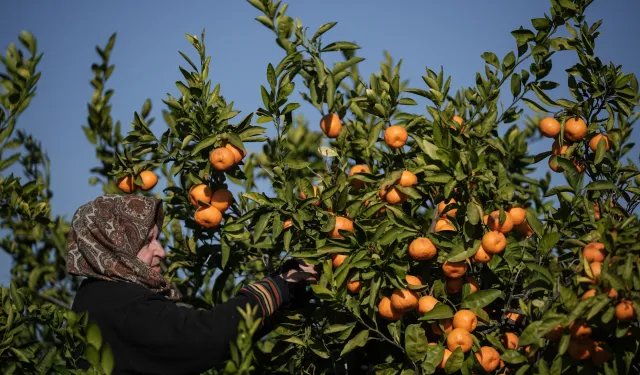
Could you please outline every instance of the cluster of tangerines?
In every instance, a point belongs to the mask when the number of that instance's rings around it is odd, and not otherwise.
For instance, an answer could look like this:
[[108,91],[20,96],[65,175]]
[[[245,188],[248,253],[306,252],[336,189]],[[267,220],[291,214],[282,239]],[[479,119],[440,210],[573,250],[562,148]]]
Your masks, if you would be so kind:
[[[559,121],[553,117],[545,117],[540,121],[538,126],[540,132],[544,137],[551,138],[556,138],[552,146],[552,154],[549,159],[549,167],[556,172],[563,172],[564,169],[558,164],[557,157],[565,154],[573,142],[581,142],[587,134],[588,130],[587,125],[584,120],[578,117],[570,118],[565,121],[564,128],[564,139],[562,147],[557,138],[561,132],[561,125]],[[595,153],[600,140],[604,142],[606,151],[610,151],[611,144],[606,134],[596,134],[590,139],[589,144],[590,149]],[[583,161],[573,156],[571,160],[578,172],[582,173],[585,167]]]
[[[611,353],[603,347],[601,343],[591,339],[592,328],[587,320],[583,319],[579,319],[571,323],[568,327],[571,336],[571,340],[569,345],[567,351],[571,357],[577,360],[582,360],[590,358],[597,365],[601,365],[606,362],[611,358]],[[582,250],[582,257],[587,263],[589,267],[584,270],[587,282],[596,286],[585,291],[581,297],[582,300],[594,297],[601,293],[606,294],[611,300],[618,301],[618,293],[614,288],[601,288],[597,286],[601,270],[602,264],[606,257],[605,244],[598,242],[591,242],[584,246]],[[620,321],[630,321],[635,319],[637,314],[634,306],[632,302],[623,298],[616,303],[615,314],[616,319]],[[548,333],[545,337],[552,341],[556,341],[560,339],[565,329],[562,325],[558,325],[555,329]],[[630,335],[631,331],[626,334]]]
[[[494,255],[501,253],[506,248],[506,234],[516,227],[525,235],[531,235],[531,229],[526,221],[525,210],[519,207],[514,207],[505,212],[505,220],[500,223],[500,210],[485,216],[484,221],[490,230],[483,236],[481,244],[472,258],[476,263],[488,263]],[[451,318],[431,323],[431,330],[437,335],[447,335],[445,353],[440,365],[443,369],[447,360],[453,351],[458,347],[465,353],[471,350],[473,341],[470,333],[475,330],[477,323],[476,315],[471,310],[460,310]],[[378,305],[378,313],[384,318],[392,321],[401,319],[404,313],[415,310],[419,316],[425,314],[432,310],[439,301],[431,295],[420,296],[412,289],[396,289],[390,297],[383,297]],[[471,293],[478,291],[480,287],[478,282],[473,277],[466,275],[471,260],[453,262],[445,261],[442,267],[445,278],[445,288],[448,295],[460,293],[465,282],[469,284]],[[430,238],[418,237],[409,244],[408,253],[411,258],[418,261],[426,261],[436,258],[437,250]],[[457,215],[457,208],[449,208],[457,203],[453,199],[446,203],[442,201],[438,206],[438,212],[440,216],[435,225],[434,231],[456,231],[450,220]],[[494,371],[499,365],[504,366],[497,351],[489,346],[483,346],[475,355],[482,367],[487,371]],[[517,336],[509,331],[505,336],[510,348],[517,348]],[[420,279],[414,276],[407,276],[407,285],[418,287],[422,286]],[[516,314],[509,313],[512,320],[518,320]]]
[[[141,179],[143,184],[139,186],[141,190],[146,191],[150,190],[157,184],[158,180],[158,176],[154,172],[150,171],[142,171],[139,175]],[[125,193],[134,193],[138,187],[134,182],[134,176],[130,175],[122,177],[116,181],[116,184],[119,189]]]
[[[188,197],[190,202],[197,207],[196,211],[194,215],[194,219],[201,227],[209,229],[219,227],[222,220],[222,213],[228,209],[233,201],[233,196],[231,192],[225,189],[219,189],[214,192],[210,187],[205,184],[198,184],[191,187]],[[225,171],[241,162],[247,152],[229,143],[223,147],[219,147],[212,150],[209,156],[209,162],[216,171],[221,172]],[[144,184],[139,188],[144,191],[152,189],[158,183],[158,178],[156,174],[151,171],[144,171],[139,174]],[[119,189],[126,193],[133,193],[136,189],[133,176],[129,175],[119,179],[116,183]]]

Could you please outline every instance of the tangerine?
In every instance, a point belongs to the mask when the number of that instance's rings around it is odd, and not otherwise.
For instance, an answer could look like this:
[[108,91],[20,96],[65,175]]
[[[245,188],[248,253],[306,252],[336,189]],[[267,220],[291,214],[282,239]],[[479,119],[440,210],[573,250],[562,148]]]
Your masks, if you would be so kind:
[[336,138],[340,133],[342,128],[342,124],[340,119],[337,114],[328,114],[323,116],[320,122],[320,127],[326,136],[330,138]]
[[215,149],[210,153],[209,160],[214,169],[218,171],[225,171],[232,167],[235,163],[235,159],[234,155],[232,151],[224,147],[220,147]]
[[410,243],[408,251],[411,258],[415,260],[427,260],[431,259],[437,255],[437,251],[433,243],[429,238],[421,237],[417,238]]
[[398,149],[403,147],[406,143],[408,138],[408,134],[406,130],[401,126],[395,125],[396,126],[391,126],[385,130],[384,134],[384,138],[385,142],[390,148],[394,149]]

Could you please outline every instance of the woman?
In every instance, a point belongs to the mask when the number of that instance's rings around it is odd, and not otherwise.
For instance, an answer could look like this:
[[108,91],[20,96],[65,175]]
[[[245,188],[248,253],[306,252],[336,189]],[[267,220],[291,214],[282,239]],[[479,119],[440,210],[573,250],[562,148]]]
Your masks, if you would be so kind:
[[78,289],[73,305],[74,312],[88,312],[89,318],[99,324],[104,342],[110,343],[115,361],[114,374],[188,374],[201,373],[228,359],[230,343],[235,340],[241,316],[236,308],[245,308],[247,303],[257,307],[263,323],[262,335],[271,329],[264,325],[276,311],[294,302],[304,288],[304,282],[316,282],[318,276],[312,266],[303,264],[275,277],[268,277],[241,289],[237,296],[208,310],[193,309],[176,305],[180,295],[160,273],[160,265],[166,254],[158,239],[164,216],[160,200],[151,197],[135,196],[104,195],[78,208],[73,218],[69,238],[67,267],[70,274],[87,277]]

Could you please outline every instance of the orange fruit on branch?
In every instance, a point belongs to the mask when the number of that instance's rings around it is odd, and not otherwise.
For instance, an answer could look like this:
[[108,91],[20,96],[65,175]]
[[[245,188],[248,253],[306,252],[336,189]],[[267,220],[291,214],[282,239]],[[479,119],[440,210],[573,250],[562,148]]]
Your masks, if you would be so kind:
[[569,327],[570,333],[572,338],[577,339],[583,339],[587,338],[591,335],[592,331],[591,327],[587,321],[583,319],[578,319],[570,324]]
[[[352,176],[359,173],[372,173],[367,165],[354,165],[350,170],[348,175],[351,177]],[[351,180],[351,185],[356,189],[360,189],[365,186],[365,182],[361,180],[356,179],[352,179],[354,180]]]
[[385,142],[390,148],[394,149],[398,149],[403,147],[406,143],[408,138],[408,134],[406,130],[401,126],[395,125],[396,126],[391,126],[385,130],[384,134],[384,138]]
[[462,291],[463,283],[463,279],[461,278],[447,278],[445,282],[445,287],[447,295],[448,294],[456,294],[461,292]]
[[605,143],[605,151],[609,151],[611,148],[611,144],[608,137],[606,135],[602,134],[598,134],[591,138],[589,145],[590,149],[594,152],[596,152],[597,148],[598,145],[601,139],[604,139]]
[[456,348],[460,347],[463,352],[465,353],[471,350],[473,342],[471,335],[468,331],[462,328],[454,328],[448,335],[446,340],[448,349],[453,352]]
[[[461,135],[464,132],[465,128],[465,127],[463,124],[464,121],[462,117],[455,115],[452,118],[452,120],[456,122],[460,125],[461,125],[460,132]],[[454,129],[453,127],[450,128]]]
[[[314,197],[318,197],[318,190],[316,186],[313,186],[313,189]],[[307,199],[306,194],[302,191],[300,191],[300,196],[302,200]],[[319,199],[313,204],[316,206],[320,206],[321,202],[321,200]]]
[[404,289],[395,289],[390,299],[391,299],[392,307],[396,310],[401,312],[405,312],[414,309],[418,304],[418,298],[416,293],[410,290]]
[[591,270],[592,275],[593,275],[592,279],[592,283],[596,283],[599,279],[601,272],[602,267],[602,263],[597,261],[592,261],[589,266]]
[[500,211],[496,210],[489,215],[488,220],[488,226],[490,230],[500,232],[504,234],[508,234],[512,230],[514,225],[511,216],[508,212],[505,212],[505,218],[504,222],[500,223]]
[[518,347],[519,338],[518,337],[515,333],[511,332],[506,332],[503,336],[501,340],[502,343],[506,348],[511,349],[517,349]]
[[287,219],[283,224],[283,230],[284,230],[292,226],[293,225],[292,220],[293,219]]
[[208,229],[217,228],[220,224],[222,220],[222,213],[216,208],[212,206],[207,207],[199,207],[196,211],[194,218],[197,223],[201,226]]
[[337,114],[328,114],[323,116],[320,122],[320,127],[326,136],[330,138],[336,138],[340,133],[342,128],[342,124],[340,119]]
[[517,313],[512,312],[508,312],[506,315],[507,319],[516,323],[517,324],[522,322],[523,318],[523,316]]
[[464,329],[469,332],[473,332],[476,328],[478,323],[476,315],[472,311],[468,310],[459,310],[454,314],[453,319],[453,325],[454,329],[459,328]]
[[475,356],[478,361],[483,369],[488,372],[493,372],[500,364],[500,355],[497,350],[491,347],[487,346],[482,346],[479,351],[475,353]]
[[416,175],[411,172],[412,171],[404,170],[402,173],[401,177],[398,179],[397,183],[404,187],[409,187],[414,185],[417,184],[417,179]]
[[235,159],[234,155],[232,151],[224,147],[220,147],[215,149],[210,153],[209,160],[214,169],[218,171],[225,171],[232,167],[235,163]]
[[451,221],[445,218],[446,219],[439,219],[437,220],[434,228],[434,232],[437,233],[443,231],[456,231],[455,227],[452,225]]
[[605,260],[606,255],[605,248],[604,244],[599,242],[591,242],[584,246],[582,252],[584,258],[589,262],[595,262],[593,261],[601,262]]
[[405,281],[406,279],[408,285],[417,286],[422,286],[422,282],[420,278],[416,276],[408,275],[405,277]]
[[477,251],[473,256],[472,258],[475,262],[482,263],[489,263],[492,258],[492,254],[487,253],[482,246],[483,245],[480,245]]
[[554,138],[560,134],[561,127],[559,122],[555,118],[551,117],[544,117],[539,123],[538,127],[541,134],[545,137],[550,138]]
[[576,118],[571,118],[565,121],[564,132],[564,136],[569,140],[575,142],[579,141],[583,139],[587,133],[587,126],[585,122],[579,117],[574,117]]
[[342,254],[332,254],[332,264],[333,268],[336,268],[343,264],[344,260],[348,257],[346,255]]
[[420,314],[424,314],[432,310],[439,301],[434,297],[432,296],[424,296],[419,298],[417,308],[417,312]]
[[[439,215],[442,215],[444,211],[447,206],[456,204],[456,203],[455,199],[451,198],[448,202],[443,201],[439,203],[438,207],[438,211]],[[458,210],[459,209],[451,207],[445,214],[451,217],[455,217]]]
[[582,301],[583,300],[593,297],[597,294],[597,290],[595,289],[588,289],[581,297]]
[[402,316],[402,312],[399,311],[393,308],[391,301],[388,297],[383,297],[380,301],[378,305],[378,312],[380,316],[388,320],[394,321],[399,320]]
[[525,220],[524,222],[520,224],[515,226],[516,231],[522,236],[526,238],[528,238],[532,236],[534,232],[529,223]]
[[453,262],[449,262],[447,259],[442,266],[442,269],[445,275],[450,278],[459,278],[465,275],[467,271],[467,264],[465,261]]
[[564,170],[560,165],[558,162],[557,157],[556,155],[553,155],[549,157],[549,163],[548,161],[549,168],[555,172],[559,173],[564,171]]
[[[432,331],[437,335],[442,335],[445,333],[450,333],[453,329],[452,323],[453,324],[451,317],[446,319],[442,319],[438,322],[433,322],[431,325]],[[441,329],[439,324],[441,324],[444,329],[444,331]]]
[[410,243],[408,251],[411,258],[418,260],[427,260],[431,259],[436,256],[437,250],[433,243],[429,238],[421,237],[417,238]]
[[593,340],[588,338],[580,340],[571,340],[567,348],[567,352],[573,359],[577,360],[581,360],[589,358],[592,354],[594,349],[594,344]]
[[469,285],[470,285],[471,289],[471,293],[474,293],[480,290],[480,286],[477,280],[470,276],[466,276],[466,280]]
[[225,144],[225,148],[231,151],[234,156],[234,163],[237,164],[241,162],[242,160],[246,155],[246,151],[243,150],[237,147],[230,143]]
[[141,190],[146,191],[150,190],[156,185],[158,181],[158,177],[154,172],[150,171],[144,171],[140,172],[140,178],[141,178],[143,183],[141,187],[140,186]]
[[616,317],[619,321],[628,321],[632,320],[636,318],[636,310],[633,304],[630,300],[623,300],[616,305],[615,313]]
[[355,294],[359,293],[362,288],[362,282],[359,280],[352,280],[347,283],[347,289],[348,289],[350,293]]
[[206,202],[204,203],[210,204],[211,200],[213,196],[213,193],[210,187],[205,184],[197,184],[192,187],[189,191],[189,200],[192,204],[196,206],[200,206],[199,201]]
[[570,145],[565,142],[561,147],[560,144],[557,140],[555,140],[552,145],[552,154],[557,156],[558,155],[564,155],[568,149]]
[[440,370],[441,369],[445,369],[446,363],[452,353],[449,349],[445,348],[443,358],[439,365]]
[[406,194],[402,192],[394,186],[393,186],[386,192],[385,197],[385,199],[388,203],[393,205],[398,204],[405,202],[408,198]]
[[493,255],[501,253],[505,249],[506,245],[506,239],[503,233],[496,231],[490,231],[485,234],[482,239],[482,246],[486,252]]
[[515,226],[522,224],[526,219],[526,210],[520,207],[512,207],[508,212],[510,215],[514,226]]
[[353,221],[347,217],[337,216],[334,227],[330,233],[330,238],[336,238],[340,239],[345,238],[339,233],[339,229],[340,230],[348,231],[353,233],[354,231]]
[[233,201],[233,195],[229,190],[225,189],[217,189],[213,194],[211,198],[210,205],[216,208],[221,212],[225,212],[230,206]]
[[133,176],[124,176],[117,180],[116,184],[119,189],[125,193],[131,193],[135,191],[136,189],[136,185],[134,184],[134,180]]

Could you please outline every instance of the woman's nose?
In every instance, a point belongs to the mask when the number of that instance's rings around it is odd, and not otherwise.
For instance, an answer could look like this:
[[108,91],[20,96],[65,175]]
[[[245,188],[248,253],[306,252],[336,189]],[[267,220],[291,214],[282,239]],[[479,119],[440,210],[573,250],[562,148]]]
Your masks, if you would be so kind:
[[155,252],[156,256],[160,258],[165,258],[166,256],[166,252],[164,248],[163,248],[159,243]]

